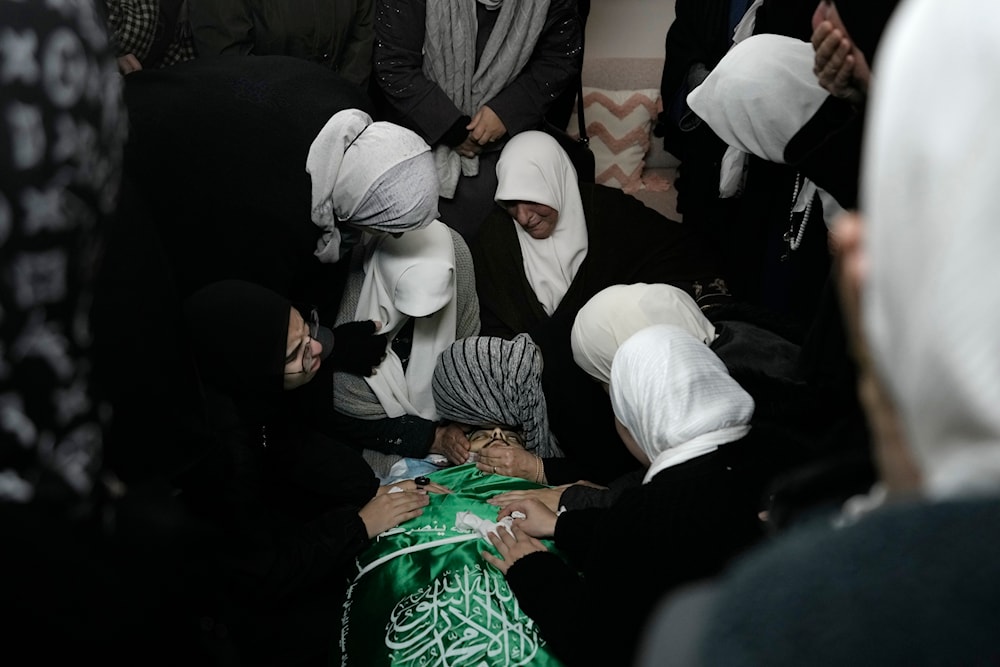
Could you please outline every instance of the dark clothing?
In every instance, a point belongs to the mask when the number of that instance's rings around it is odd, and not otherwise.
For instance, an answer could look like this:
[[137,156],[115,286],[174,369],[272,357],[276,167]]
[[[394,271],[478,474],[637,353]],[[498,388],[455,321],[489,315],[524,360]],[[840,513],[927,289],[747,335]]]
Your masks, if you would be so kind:
[[240,414],[231,401],[209,387],[206,391],[206,411],[211,415],[217,444],[201,462],[179,480],[182,500],[190,511],[213,527],[219,543],[218,558],[225,574],[222,584],[232,611],[227,621],[245,664],[275,665],[296,664],[329,655],[354,558],[368,545],[367,531],[357,511],[375,495],[378,482],[359,454],[319,434],[282,421],[277,414],[263,423]]
[[[425,76],[421,67],[421,52],[425,37],[425,1],[379,0],[380,14],[376,21],[375,70],[380,88],[388,105],[383,111],[387,118],[414,130],[432,146],[436,145],[463,113],[438,85]],[[486,103],[503,121],[510,135],[539,127],[545,113],[558,93],[574,82],[579,66],[582,39],[575,0],[553,0],[532,58],[518,77],[496,97]],[[490,29],[477,32],[477,64],[496,19],[496,14],[478,3],[477,12],[481,28],[485,25]]]
[[312,255],[321,231],[311,220],[311,179],[304,166],[311,142],[333,114],[348,107],[370,111],[370,103],[358,88],[327,68],[288,56],[262,56],[250,58],[201,58],[159,70],[143,70],[125,77],[125,96],[131,130],[126,151],[126,173],[131,173],[150,206],[182,297],[215,280],[238,277],[271,288],[295,301],[316,305],[324,322],[335,314],[346,267],[322,263]]
[[699,225],[709,234],[721,235],[720,226],[738,210],[738,200],[719,198],[720,164],[727,145],[689,109],[686,100],[688,93],[699,85],[732,45],[731,8],[740,4],[745,12],[745,0],[678,0],[675,4],[675,18],[666,34],[664,67],[660,87],[664,108],[658,117],[654,135],[663,137],[665,150],[680,160],[674,185],[677,191],[677,210],[686,224]]
[[[167,482],[204,456],[203,425],[197,369],[186,349],[181,320],[181,302],[175,278],[175,268],[165,252],[150,209],[130,178],[124,179],[117,213],[111,225],[92,310],[96,375],[115,415],[105,440],[105,460],[127,485],[153,479]],[[141,336],[135,333],[141,324]]]
[[[732,32],[729,27],[730,0],[696,1],[678,0],[675,4],[675,17],[666,35],[664,67],[660,86],[665,108],[659,117],[657,130],[664,139],[664,148],[683,162],[700,156],[695,153],[711,146],[706,142],[693,142],[694,133],[682,131],[680,124],[681,118],[690,111],[685,98],[718,63],[732,45]],[[699,77],[691,68],[702,68],[705,72]],[[724,146],[720,145],[716,159],[720,158]],[[716,194],[718,189],[716,173]]]
[[[210,611],[213,576],[204,556],[208,535],[180,507],[170,488],[147,481],[122,484],[108,450],[108,430],[119,426],[114,401],[106,390],[101,333],[90,305],[102,295],[101,271],[110,224],[119,203],[126,118],[119,93],[121,81],[98,2],[55,3],[0,0],[0,68],[21,73],[5,77],[0,89],[0,339],[0,563],[4,664],[202,665],[231,664],[206,647],[198,620]],[[142,338],[142,303],[132,303],[127,329],[134,340]],[[130,358],[133,375],[141,375],[152,347]],[[143,448],[142,433],[125,446]]]
[[[792,489],[788,476],[810,468],[817,456],[816,445],[795,428],[789,428],[766,417],[756,424],[756,413],[750,433],[741,440],[741,447],[753,452],[752,464],[747,466],[747,471],[753,474],[755,492],[751,495],[756,498],[759,506],[774,512],[778,502],[777,511],[782,513],[782,529],[789,523],[833,501],[842,501],[851,495],[868,489],[874,481],[870,475],[863,478],[864,486],[852,488],[848,495],[839,495],[844,486],[844,479],[832,479],[833,489],[818,488],[815,494],[809,495],[808,490]],[[624,474],[608,483],[606,488],[596,488],[586,485],[574,484],[564,490],[560,498],[560,507],[564,506],[569,510],[610,507],[642,483],[646,470],[638,469]],[[768,519],[768,528],[774,530],[774,522]],[[773,493],[783,493],[782,498],[775,499]],[[782,481],[782,486],[776,487],[776,480]],[[830,475],[837,471],[827,470]],[[797,491],[800,495],[792,496]]]
[[202,57],[221,55],[283,55],[304,59],[321,65],[339,74],[362,90],[366,90],[372,66],[372,50],[374,39],[373,21],[374,7],[373,0],[327,0],[320,2],[309,0],[284,0],[280,3],[261,0],[198,0],[190,2],[190,20],[198,55]]
[[[836,530],[825,521],[814,521],[788,533],[734,563],[730,571],[718,581],[664,602],[647,628],[640,666],[765,665],[779,667],[798,665],[989,665],[997,663],[996,629],[1000,623],[1000,565],[997,538],[989,528],[1000,520],[1000,500],[990,497],[980,499],[888,506],[863,517],[857,524]],[[691,612],[695,595],[701,597],[699,616]]]
[[[697,1],[687,0],[677,0],[674,7],[675,17],[668,30],[665,42],[665,57],[661,88],[665,93],[676,93],[687,87],[687,78],[692,66],[699,63],[711,72],[732,45],[732,33],[729,27],[730,0]],[[664,103],[673,102],[672,94]]]
[[[304,165],[312,139],[335,112],[348,107],[366,108],[369,103],[354,85],[319,65],[286,56],[200,58],[163,69],[137,71],[124,79],[124,93],[130,124],[125,156],[127,180],[103,271],[103,285],[94,307],[105,380],[114,400],[117,415],[109,454],[129,479],[154,475],[169,479],[204,455],[204,426],[193,426],[201,417],[198,380],[180,328],[181,300],[206,284],[225,278],[242,278],[269,287],[298,303],[316,305],[324,324],[333,322],[347,266],[324,264],[311,255],[321,231],[310,219],[311,181]],[[329,406],[330,369],[324,365],[319,378],[296,391],[299,406]],[[147,326],[143,336],[133,335],[137,320]],[[134,363],[142,358],[145,372],[136,377]]]
[[[831,95],[814,115],[789,142],[785,149],[784,156],[787,163],[795,166],[812,181],[835,197],[840,205],[849,209],[857,207],[857,199],[863,129],[865,124],[865,104],[855,106],[845,100],[836,98]],[[837,10],[852,40],[871,66],[883,31],[899,0],[882,0],[872,1],[848,0],[836,3]]]
[[[299,390],[283,390],[290,303],[277,293],[243,281],[224,281],[205,288],[183,302],[185,323],[203,384],[204,419],[208,426],[207,455],[176,480],[184,505],[214,529],[218,546],[215,552],[225,572],[223,587],[235,610],[229,622],[244,660],[249,664],[283,665],[330,656],[331,642],[354,558],[368,545],[367,530],[357,511],[375,496],[379,482],[358,453],[312,429],[297,409]],[[234,337],[227,326],[241,332]]]
[[189,24],[187,19],[186,0],[104,0],[108,24],[111,30],[117,56],[122,57],[131,54],[136,57],[144,68],[156,68],[168,66],[186,60],[193,59],[196,55]]
[[556,522],[555,544],[573,565],[550,553],[535,553],[516,561],[506,575],[522,609],[536,622],[545,640],[565,665],[629,665],[642,624],[658,598],[679,585],[713,575],[731,559],[763,536],[757,515],[756,488],[742,442],[724,446],[713,452],[660,471],[650,482],[624,496],[610,508],[567,511]]
[[546,315],[526,277],[515,222],[498,206],[484,224],[478,238],[472,245],[482,322],[481,334],[511,338],[518,333],[528,332],[542,351],[544,362],[542,382],[549,410],[550,427],[567,459],[546,459],[545,476],[551,485],[585,479],[602,484],[636,467],[637,463],[623,446],[616,432],[608,394],[573,361],[570,334],[577,311],[595,294],[610,285],[640,282],[674,284],[693,293],[693,283],[709,284],[720,275],[713,254],[702,244],[700,236],[689,228],[669,220],[618,189],[585,183],[580,186],[590,248],[565,296],[551,316]]
[[[751,154],[746,164],[744,187],[732,216],[720,221],[714,237],[719,240],[731,275],[731,288],[735,296],[797,320],[803,329],[808,328],[815,316],[819,295],[831,267],[825,226],[820,215],[822,207],[816,200],[799,249],[791,251],[785,235],[797,236],[803,213],[791,214],[792,197],[799,174],[795,166],[770,162]],[[815,7],[789,0],[766,0],[756,11],[753,33],[785,35],[808,42],[812,33],[811,18]]]
[[624,474],[608,483],[607,488],[596,488],[586,485],[574,484],[565,489],[560,497],[560,508],[564,507],[569,510],[576,510],[593,508],[610,507],[624,494],[640,486],[645,473],[645,469],[640,468]]
[[[378,105],[380,117],[412,129],[433,147],[443,143],[452,146],[460,144],[445,140],[454,127],[467,125],[470,117],[451,100],[443,89],[424,75],[422,50],[425,39],[425,0],[379,0],[375,23],[374,78],[377,88],[372,95]],[[559,96],[576,82],[582,64],[583,36],[576,0],[552,0],[546,19],[531,58],[517,77],[495,97],[485,101],[505,125],[508,136],[540,127],[547,112]],[[492,209],[497,183],[495,168],[504,141],[497,141],[480,155],[479,175],[473,177],[461,176],[453,199],[440,198],[440,219],[471,241]],[[483,4],[476,3],[478,26],[476,50],[477,66],[497,18],[498,11],[487,10]],[[457,133],[463,141],[469,132],[462,130]]]
[[[578,85],[569,84],[562,94],[558,96],[549,109],[545,119],[560,129],[567,129],[572,115],[577,108]],[[584,40],[583,56],[585,56],[585,46],[586,26],[590,11],[591,0],[577,0],[577,9],[580,21],[580,27]]]

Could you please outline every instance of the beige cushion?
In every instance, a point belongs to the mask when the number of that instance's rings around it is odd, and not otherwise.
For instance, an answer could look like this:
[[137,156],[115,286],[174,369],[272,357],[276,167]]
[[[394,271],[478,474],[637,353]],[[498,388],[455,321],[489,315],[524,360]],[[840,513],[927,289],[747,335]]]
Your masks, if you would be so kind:
[[[660,109],[659,90],[655,88],[631,90],[612,90],[585,86],[583,90],[584,102],[584,114],[591,147],[595,156],[597,183],[619,188],[632,194],[647,187],[642,178],[645,163],[644,159],[650,148],[650,133],[651,127]],[[575,113],[568,124],[568,132],[575,136],[579,135],[577,118]],[[650,187],[658,187],[658,183],[649,183]]]

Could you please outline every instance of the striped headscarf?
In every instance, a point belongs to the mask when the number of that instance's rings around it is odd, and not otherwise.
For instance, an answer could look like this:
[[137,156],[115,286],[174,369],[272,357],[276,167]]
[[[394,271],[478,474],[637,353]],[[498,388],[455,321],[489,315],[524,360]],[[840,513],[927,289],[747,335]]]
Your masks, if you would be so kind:
[[528,334],[520,334],[511,340],[487,336],[474,336],[458,340],[440,354],[434,373],[432,387],[435,404],[439,417],[468,425],[494,424],[507,426],[523,432],[526,448],[542,457],[559,457],[563,455],[549,429],[546,403],[541,384],[542,362],[541,353]]

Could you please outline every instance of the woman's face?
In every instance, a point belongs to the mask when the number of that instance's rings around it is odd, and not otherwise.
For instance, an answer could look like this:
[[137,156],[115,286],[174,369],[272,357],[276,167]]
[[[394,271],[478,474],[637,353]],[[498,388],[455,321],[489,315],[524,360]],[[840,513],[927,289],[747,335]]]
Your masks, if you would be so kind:
[[309,382],[316,374],[321,364],[322,344],[312,337],[309,324],[305,321],[297,309],[290,308],[284,372],[284,389],[289,390],[299,387]]
[[628,428],[615,416],[615,424],[616,430],[628,450],[643,466],[648,468],[651,463],[649,458],[639,445]]
[[547,239],[553,232],[558,222],[559,216],[559,211],[547,205],[531,202],[518,200],[505,202],[504,207],[507,212],[533,239]]
[[466,431],[466,436],[470,443],[470,452],[477,452],[485,448],[495,446],[511,446],[525,448],[525,442],[521,432],[505,426],[491,424],[470,427]]

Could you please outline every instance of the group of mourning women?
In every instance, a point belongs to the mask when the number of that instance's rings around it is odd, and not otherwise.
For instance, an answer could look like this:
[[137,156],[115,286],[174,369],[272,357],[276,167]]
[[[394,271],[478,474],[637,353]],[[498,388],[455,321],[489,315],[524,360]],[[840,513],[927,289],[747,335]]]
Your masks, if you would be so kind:
[[373,93],[333,69],[293,56],[203,57],[123,76],[128,128],[122,191],[111,227],[94,309],[101,379],[116,411],[106,453],[126,483],[165,482],[189,516],[211,535],[197,564],[215,587],[191,612],[211,627],[208,653],[244,664],[371,664],[378,660],[467,659],[480,664],[629,664],[646,620],[660,598],[686,583],[714,575],[792,516],[838,501],[874,480],[865,473],[816,498],[789,498],[782,481],[844,452],[824,437],[846,410],[835,393],[806,373],[813,344],[780,316],[727,290],[728,267],[704,230],[666,218],[620,190],[582,182],[555,138],[535,128],[581,66],[580,25],[569,1],[495,2],[376,2]]

